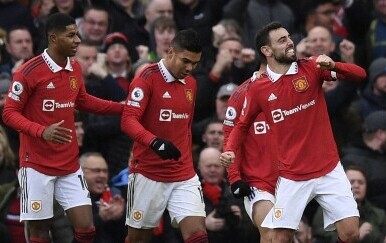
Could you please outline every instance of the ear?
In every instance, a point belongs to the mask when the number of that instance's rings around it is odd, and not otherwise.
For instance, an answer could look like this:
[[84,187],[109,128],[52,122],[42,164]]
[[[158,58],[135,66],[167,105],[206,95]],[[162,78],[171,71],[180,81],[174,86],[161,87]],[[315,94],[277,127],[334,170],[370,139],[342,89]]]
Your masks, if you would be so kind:
[[48,36],[48,43],[53,43],[57,42],[57,37],[55,33],[49,33]]
[[266,57],[271,56],[272,56],[272,49],[268,46],[262,46],[260,49],[261,51]]

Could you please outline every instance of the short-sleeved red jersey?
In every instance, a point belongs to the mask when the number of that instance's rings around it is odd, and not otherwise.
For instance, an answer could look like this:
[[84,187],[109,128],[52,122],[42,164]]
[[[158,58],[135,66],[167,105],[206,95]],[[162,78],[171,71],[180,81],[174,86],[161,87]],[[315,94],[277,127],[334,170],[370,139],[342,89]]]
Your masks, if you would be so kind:
[[256,116],[262,111],[265,115],[274,135],[277,145],[280,176],[294,180],[307,180],[325,175],[333,169],[339,161],[339,157],[330,124],[322,86],[323,80],[333,80],[337,78],[349,80],[360,80],[365,78],[366,74],[364,70],[355,64],[342,63],[336,62],[334,71],[321,70],[316,67],[316,57],[301,59],[293,63],[285,75],[276,74],[267,67],[267,77],[251,84],[247,92],[246,99],[239,122],[231,133],[225,151],[235,151],[239,148]]
[[[102,100],[87,94],[85,88],[82,78],[80,65],[73,59],[67,59],[67,65],[63,68],[57,65],[50,57],[45,50],[42,54],[33,58],[20,67],[13,75],[13,81],[8,94],[3,112],[3,120],[9,126],[20,132],[20,166],[33,168],[42,173],[49,175],[66,175],[74,172],[79,169],[78,156],[78,145],[76,139],[74,120],[74,109],[82,110],[104,114],[121,114],[123,109],[123,105],[109,101]],[[46,141],[42,137],[45,127],[61,121],[64,120],[62,126],[72,130],[72,142],[67,144],[58,144]]]
[[[192,153],[191,148],[192,144],[191,125],[193,117],[194,105],[196,93],[196,81],[192,76],[188,76],[181,80],[176,80],[166,68],[161,60],[160,62],[150,65],[141,72],[130,84],[129,93],[124,110],[121,122],[121,128],[126,134],[134,139],[133,152],[133,158],[130,162],[130,171],[136,173],[140,173],[149,178],[156,181],[171,182],[182,181],[192,178],[195,174],[193,166]],[[171,142],[179,149],[182,155],[178,161],[170,160],[162,160],[150,147],[151,141],[157,137],[161,138]]]
[[[271,131],[263,113],[260,113],[253,122],[246,137],[236,155],[235,161],[228,167],[228,178],[230,183],[234,183],[238,180],[245,180],[249,185],[274,194],[276,182],[279,174],[278,167],[278,161],[274,150]],[[240,85],[233,93],[229,99],[223,128],[224,132],[224,143],[225,145],[229,135],[235,125],[238,121],[244,104],[246,91],[253,82],[259,82],[258,76],[258,72],[255,72],[253,76]]]

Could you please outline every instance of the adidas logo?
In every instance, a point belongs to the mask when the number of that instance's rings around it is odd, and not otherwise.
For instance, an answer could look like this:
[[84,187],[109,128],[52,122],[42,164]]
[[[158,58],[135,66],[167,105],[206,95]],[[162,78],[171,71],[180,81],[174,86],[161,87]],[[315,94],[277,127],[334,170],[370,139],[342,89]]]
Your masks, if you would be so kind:
[[272,101],[277,99],[277,97],[272,93],[271,93],[268,99],[268,101]]
[[55,87],[51,81],[46,87],[48,89],[54,89]]
[[170,94],[169,94],[167,90],[163,95],[162,97],[165,98],[171,98]]

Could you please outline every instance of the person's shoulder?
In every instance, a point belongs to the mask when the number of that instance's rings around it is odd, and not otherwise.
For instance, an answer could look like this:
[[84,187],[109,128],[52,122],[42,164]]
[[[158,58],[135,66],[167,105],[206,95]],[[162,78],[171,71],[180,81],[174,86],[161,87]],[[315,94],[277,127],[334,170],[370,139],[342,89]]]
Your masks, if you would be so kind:
[[35,70],[42,70],[39,68],[42,64],[46,63],[41,55],[37,55],[29,60],[16,70],[16,73],[21,73],[25,76],[29,75],[29,74]]
[[309,64],[315,62],[315,61],[317,57],[313,56],[309,56],[311,57],[302,57],[298,58],[297,63],[300,64]]
[[137,78],[144,79],[142,80],[147,80],[153,76],[155,74],[159,73],[160,71],[158,64],[159,63],[152,63],[147,66],[138,74]]

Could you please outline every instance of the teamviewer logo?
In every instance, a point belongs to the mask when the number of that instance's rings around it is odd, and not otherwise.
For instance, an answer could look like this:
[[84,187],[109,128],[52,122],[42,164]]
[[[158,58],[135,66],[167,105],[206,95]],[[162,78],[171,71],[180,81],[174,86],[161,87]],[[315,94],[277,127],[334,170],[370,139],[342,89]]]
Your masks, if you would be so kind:
[[172,110],[168,109],[161,109],[160,112],[159,120],[161,121],[165,121],[170,122],[172,117]]
[[54,111],[55,100],[43,100],[43,105],[42,110],[45,111]]
[[271,111],[272,119],[273,117],[273,122],[276,123],[284,120],[284,116],[282,111],[281,109],[278,109]]

